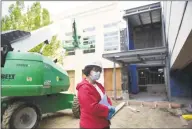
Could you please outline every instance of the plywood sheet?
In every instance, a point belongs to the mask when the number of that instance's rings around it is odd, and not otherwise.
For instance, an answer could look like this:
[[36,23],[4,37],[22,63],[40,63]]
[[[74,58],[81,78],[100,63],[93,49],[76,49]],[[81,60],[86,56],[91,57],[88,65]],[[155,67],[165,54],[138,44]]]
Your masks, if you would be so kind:
[[[104,71],[104,86],[106,91],[109,96],[112,96],[113,90],[113,68],[105,68]],[[122,89],[121,86],[121,70],[120,68],[116,68],[116,89],[118,92],[118,96],[120,95],[119,92],[120,94]]]

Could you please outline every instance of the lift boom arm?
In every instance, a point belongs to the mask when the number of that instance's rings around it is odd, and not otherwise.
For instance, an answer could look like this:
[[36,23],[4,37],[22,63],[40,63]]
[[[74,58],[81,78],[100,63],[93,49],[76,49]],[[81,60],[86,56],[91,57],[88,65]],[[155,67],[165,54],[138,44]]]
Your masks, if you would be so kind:
[[19,51],[17,50],[24,52],[26,52],[30,50],[41,43],[47,40],[51,40],[52,36],[57,35],[58,33],[58,25],[56,24],[52,24],[48,26],[46,26],[44,27],[34,31],[30,32],[30,36],[22,40],[20,40],[11,44],[13,49],[15,50],[13,51]]

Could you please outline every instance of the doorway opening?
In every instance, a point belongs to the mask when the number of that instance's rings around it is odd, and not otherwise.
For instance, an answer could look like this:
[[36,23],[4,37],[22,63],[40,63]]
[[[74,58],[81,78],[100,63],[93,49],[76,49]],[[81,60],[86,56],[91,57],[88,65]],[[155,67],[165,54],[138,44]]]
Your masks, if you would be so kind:
[[138,94],[133,94],[130,96],[134,99],[136,99],[148,101],[162,101],[167,100],[166,95],[166,89],[165,80],[164,76],[165,76],[164,72],[164,68],[162,67],[147,67],[143,68],[143,67],[141,68],[137,68],[137,78]]

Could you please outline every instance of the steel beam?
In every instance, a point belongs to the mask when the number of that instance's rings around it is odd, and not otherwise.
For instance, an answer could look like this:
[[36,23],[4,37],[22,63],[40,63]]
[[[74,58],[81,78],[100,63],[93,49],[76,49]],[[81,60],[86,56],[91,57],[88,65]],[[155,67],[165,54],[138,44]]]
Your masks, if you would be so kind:
[[121,57],[125,56],[124,57],[130,56],[141,55],[139,56],[146,55],[152,55],[160,53],[167,53],[167,48],[165,47],[154,47],[156,48],[141,49],[134,50],[130,50],[126,52],[122,52],[114,53],[105,54],[101,55],[104,57],[102,58],[117,57]]
[[161,5],[160,2],[155,3],[151,4],[138,7],[130,9],[124,10],[126,15],[132,15],[132,14],[144,12],[149,11],[156,9],[161,9]]
[[114,59],[118,61],[128,62],[132,61],[130,62],[142,62],[137,58],[136,58],[130,57],[132,58],[128,58],[118,59],[120,58]]
[[166,57],[166,62],[165,60],[166,65],[164,71],[165,69],[165,78],[168,78],[165,80],[166,82],[165,81],[167,88],[167,96],[169,101],[171,101],[171,90],[170,86],[171,88],[170,81],[170,65],[169,60],[170,62],[169,57]]
[[149,64],[147,65],[154,64],[162,64],[166,62],[164,60],[160,60],[148,61],[140,62],[142,61],[135,62],[137,61],[134,62],[130,60],[126,61],[125,59],[124,61],[125,63],[134,64]]
[[110,58],[112,57],[106,59],[112,62],[114,62],[118,64],[123,64],[124,62],[120,60],[115,60],[115,58]]
[[158,10],[161,10],[161,6],[160,8],[152,9],[147,10],[138,12],[136,12],[128,14],[124,14],[123,19],[125,19],[130,16],[139,14],[143,13],[150,12]]
[[[165,57],[165,55],[161,55],[157,54],[159,55],[143,55],[145,56],[140,55],[140,58],[146,59],[149,58],[155,58],[159,59]],[[134,57],[119,57],[115,59],[118,60],[127,60],[128,59],[133,60],[137,58],[137,59],[139,58],[132,56]]]
[[160,63],[146,64],[139,63],[135,65],[137,65],[137,67],[164,67],[165,65],[165,63]]
[[[164,59],[163,59],[159,60],[161,59],[157,60],[144,60],[144,61],[133,59],[135,60],[131,59],[126,59],[128,60],[124,59],[125,60],[118,60],[121,61],[127,64],[161,64],[165,62]],[[115,59],[114,61],[116,61]]]

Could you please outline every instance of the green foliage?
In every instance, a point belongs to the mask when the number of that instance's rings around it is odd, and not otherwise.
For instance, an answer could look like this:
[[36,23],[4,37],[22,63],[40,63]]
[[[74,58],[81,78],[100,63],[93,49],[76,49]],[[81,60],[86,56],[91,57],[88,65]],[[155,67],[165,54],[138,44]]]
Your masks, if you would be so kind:
[[[31,7],[27,7],[27,10],[24,14],[23,11],[25,8],[25,6],[24,1],[16,1],[16,3],[9,6],[9,11],[8,9],[9,15],[2,17],[1,24],[2,31],[13,30],[17,30],[32,31],[48,25],[52,23],[50,20],[50,15],[49,11],[45,8],[42,8],[40,2],[34,2]],[[60,47],[62,47],[60,41],[57,40],[57,36],[53,36],[51,41],[49,42],[51,43],[44,48],[43,55],[52,57],[55,53],[54,52]],[[28,51],[30,52],[39,52],[43,45],[43,43],[41,43],[34,48],[30,50]]]
[[43,43],[42,43],[38,45],[37,46],[30,50],[28,51],[31,52],[40,52],[41,49],[43,45]]
[[42,21],[44,26],[48,25],[50,22],[50,15],[48,10],[44,8],[43,7],[42,16]]
[[45,50],[47,51],[43,51],[43,55],[47,56],[51,56],[55,54],[55,51],[59,48],[60,44],[60,41],[57,40],[57,36],[53,36],[52,40],[51,40],[49,45],[46,46],[44,50]]
[[13,30],[17,29],[27,31],[32,31],[40,28],[47,25],[51,24],[50,17],[50,15],[47,9],[43,8],[42,10],[40,2],[34,2],[31,7],[28,7],[26,12],[24,14],[23,11],[25,8],[25,6],[24,1],[16,1],[16,3],[10,5],[8,10],[9,14],[7,17],[7,15],[3,17],[2,18],[1,23],[2,21],[2,31]]
[[[45,47],[42,53],[44,56],[54,57],[56,52],[56,49],[57,51],[60,47],[61,49],[61,43],[58,39],[57,41],[57,36],[53,36],[52,40],[50,41],[49,45],[45,46]],[[31,52],[40,52],[41,47],[42,49],[43,43],[40,44],[34,48],[29,51]]]

